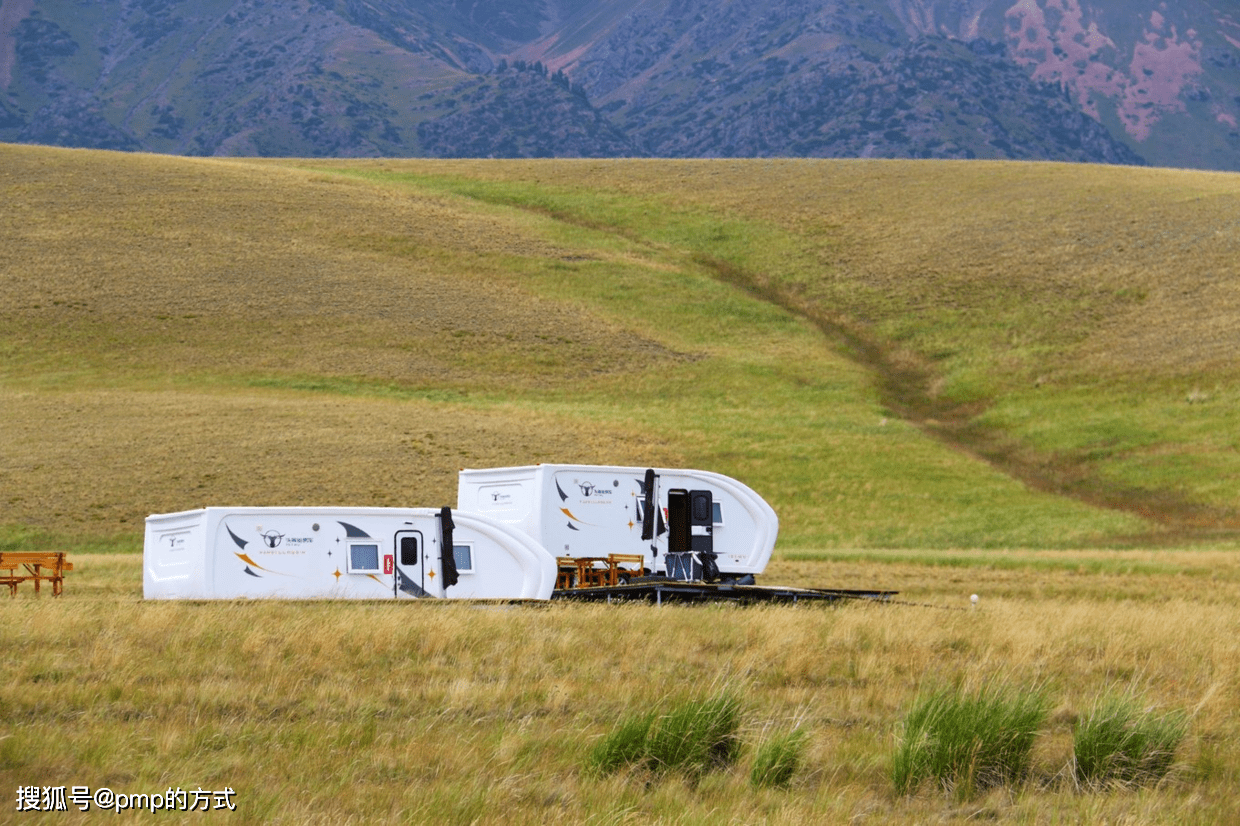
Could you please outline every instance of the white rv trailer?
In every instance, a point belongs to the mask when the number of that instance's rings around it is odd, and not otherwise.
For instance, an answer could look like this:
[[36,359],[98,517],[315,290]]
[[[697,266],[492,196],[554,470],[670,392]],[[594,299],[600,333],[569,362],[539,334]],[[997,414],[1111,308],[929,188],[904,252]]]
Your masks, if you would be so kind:
[[445,509],[260,507],[210,507],[202,509],[147,517],[144,547],[144,597],[148,599],[222,599],[255,598],[309,599],[500,598],[549,599],[555,584],[556,561],[545,549],[525,535],[484,516]]
[[773,509],[753,490],[733,478],[702,470],[554,464],[461,471],[458,478],[458,510],[484,514],[521,530],[557,556],[604,558],[611,554],[643,554],[647,571],[686,580],[709,579],[735,580],[762,573],[771,557],[778,530],[778,519]]

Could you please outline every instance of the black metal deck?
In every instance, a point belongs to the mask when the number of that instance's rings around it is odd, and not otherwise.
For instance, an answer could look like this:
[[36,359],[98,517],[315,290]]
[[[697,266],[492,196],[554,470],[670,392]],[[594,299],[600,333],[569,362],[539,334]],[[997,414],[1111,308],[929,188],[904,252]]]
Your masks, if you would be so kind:
[[745,585],[726,583],[681,582],[670,580],[606,586],[554,590],[550,599],[600,602],[643,601],[659,604],[674,603],[729,602],[744,604],[765,603],[835,602],[847,600],[886,602],[896,595],[897,591],[800,588],[783,586]]

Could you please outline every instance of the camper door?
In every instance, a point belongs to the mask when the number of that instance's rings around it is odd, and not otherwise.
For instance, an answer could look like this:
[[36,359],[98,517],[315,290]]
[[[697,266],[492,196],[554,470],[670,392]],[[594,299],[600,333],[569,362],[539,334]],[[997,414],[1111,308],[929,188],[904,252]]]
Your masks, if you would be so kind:
[[673,489],[668,492],[667,506],[669,538],[666,563],[668,576],[682,580],[713,580],[718,578],[718,569],[715,560],[713,537],[713,496],[710,490],[687,490]]
[[433,596],[427,591],[425,549],[422,531],[406,530],[397,533],[395,540],[395,566],[393,587],[396,598],[415,598]]

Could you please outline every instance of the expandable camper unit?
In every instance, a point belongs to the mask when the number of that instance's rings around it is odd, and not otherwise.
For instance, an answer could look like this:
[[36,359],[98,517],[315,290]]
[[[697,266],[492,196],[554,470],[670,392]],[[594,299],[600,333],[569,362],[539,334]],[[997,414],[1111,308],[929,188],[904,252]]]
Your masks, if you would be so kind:
[[646,572],[687,580],[736,580],[763,573],[773,551],[779,523],[774,510],[754,490],[727,476],[701,470],[543,464],[523,467],[461,470],[458,479],[458,510],[483,514],[523,531],[558,557],[606,559],[610,555],[642,555]]
[[249,508],[211,508],[147,517],[144,548],[144,597],[149,599],[320,598],[340,599],[445,598],[512,598],[549,599],[555,583],[556,561],[545,549],[525,535],[487,517],[442,509],[253,507]]

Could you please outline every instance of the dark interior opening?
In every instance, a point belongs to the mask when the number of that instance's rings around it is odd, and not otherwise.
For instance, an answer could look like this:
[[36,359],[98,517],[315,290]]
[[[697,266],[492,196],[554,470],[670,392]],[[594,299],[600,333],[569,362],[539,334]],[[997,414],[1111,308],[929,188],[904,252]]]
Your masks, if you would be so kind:
[[690,499],[688,491],[682,490],[671,490],[668,494],[668,526],[669,530],[668,547],[668,553],[686,553],[691,551],[690,508]]

